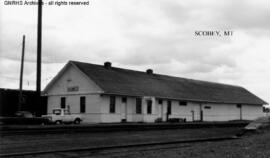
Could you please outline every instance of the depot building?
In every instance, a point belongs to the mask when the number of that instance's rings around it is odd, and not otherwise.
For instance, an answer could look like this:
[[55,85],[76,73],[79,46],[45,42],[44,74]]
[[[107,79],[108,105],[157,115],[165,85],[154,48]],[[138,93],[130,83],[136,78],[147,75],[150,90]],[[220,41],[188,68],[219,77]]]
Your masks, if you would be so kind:
[[173,118],[184,119],[188,121],[217,121],[240,120],[251,120],[264,115],[262,105],[267,103],[244,88],[237,86],[189,79],[157,74],[150,69],[144,72],[125,69],[113,67],[111,63],[107,62],[102,65],[98,65],[74,61],[69,61],[64,67],[44,89],[44,93],[48,98],[48,103],[47,112],[52,114],[52,109],[57,108],[64,108],[69,109],[72,114],[81,114],[84,122],[93,122],[97,123],[108,122],[144,122],[167,121]]

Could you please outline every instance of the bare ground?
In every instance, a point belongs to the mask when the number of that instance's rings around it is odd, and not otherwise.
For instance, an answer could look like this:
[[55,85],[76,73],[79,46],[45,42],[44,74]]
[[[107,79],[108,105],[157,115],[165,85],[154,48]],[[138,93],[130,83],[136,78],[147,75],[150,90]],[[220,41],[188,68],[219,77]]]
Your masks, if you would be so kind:
[[128,151],[121,153],[110,154],[102,153],[98,153],[95,155],[91,154],[85,155],[80,155],[86,157],[92,156],[99,158],[127,158],[125,157],[132,158],[190,158],[270,158],[270,130],[266,130],[261,132],[254,134],[242,137],[241,139],[234,140],[230,140],[218,142],[208,142],[192,144],[183,144],[172,147],[168,146],[168,148],[164,148],[149,150],[140,150],[138,151],[134,150]]
[[[139,148],[123,149],[100,151],[67,152],[62,152],[51,154],[33,155],[30,157],[86,157],[109,158],[149,158],[177,158],[181,157],[188,158],[192,157],[199,158],[250,158],[266,158],[270,157],[270,129],[264,130],[254,134],[249,134],[237,140],[229,140],[217,142],[189,143],[174,145],[160,146]],[[72,141],[74,146],[78,145],[82,146],[101,143],[100,145],[108,144],[119,144],[129,142],[148,140],[154,141],[158,138],[163,140],[172,139],[178,139],[201,138],[207,136],[217,136],[223,134],[229,134],[233,131],[236,132],[235,129],[221,128],[215,129],[211,129],[167,130],[146,132],[130,132],[106,134],[101,133],[93,135],[86,134],[62,135],[29,136],[25,137],[21,136],[13,137],[2,137],[1,144],[2,150],[7,149],[11,151],[15,148],[17,150],[21,150],[24,143],[25,148],[34,147],[34,143],[38,149],[41,145],[44,148],[52,148],[62,145],[65,147],[70,146]],[[62,144],[58,142],[64,142]],[[56,143],[55,146],[52,144]]]

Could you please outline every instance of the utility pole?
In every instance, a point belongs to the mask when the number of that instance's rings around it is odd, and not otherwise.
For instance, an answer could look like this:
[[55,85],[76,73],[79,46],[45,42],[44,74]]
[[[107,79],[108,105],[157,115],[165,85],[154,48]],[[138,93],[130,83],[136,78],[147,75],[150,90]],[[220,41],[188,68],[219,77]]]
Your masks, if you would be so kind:
[[42,43],[42,0],[38,0],[38,21],[37,28],[38,26],[37,31],[37,69],[36,86],[36,91],[38,99],[39,100],[40,100],[41,92],[41,59]]
[[21,111],[22,103],[22,93],[23,77],[24,61],[25,44],[25,35],[23,35],[22,50],[21,63],[20,76],[19,91],[19,100],[18,111]]

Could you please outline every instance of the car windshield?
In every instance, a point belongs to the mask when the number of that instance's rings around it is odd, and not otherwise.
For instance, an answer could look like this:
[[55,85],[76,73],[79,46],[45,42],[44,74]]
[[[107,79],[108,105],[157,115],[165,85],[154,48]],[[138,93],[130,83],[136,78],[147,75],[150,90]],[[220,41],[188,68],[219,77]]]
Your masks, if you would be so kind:
[[62,114],[61,113],[61,110],[59,109],[54,109],[53,112],[53,114],[58,115]]

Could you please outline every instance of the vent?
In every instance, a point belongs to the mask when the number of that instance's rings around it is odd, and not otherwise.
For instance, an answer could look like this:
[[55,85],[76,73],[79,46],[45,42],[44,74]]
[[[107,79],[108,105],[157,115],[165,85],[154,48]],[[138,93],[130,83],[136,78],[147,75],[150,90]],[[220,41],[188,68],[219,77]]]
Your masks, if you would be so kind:
[[152,69],[148,69],[147,68],[146,73],[151,75],[152,73],[153,75],[153,70]]
[[105,61],[104,66],[106,69],[110,69],[111,67],[111,62],[106,62]]

